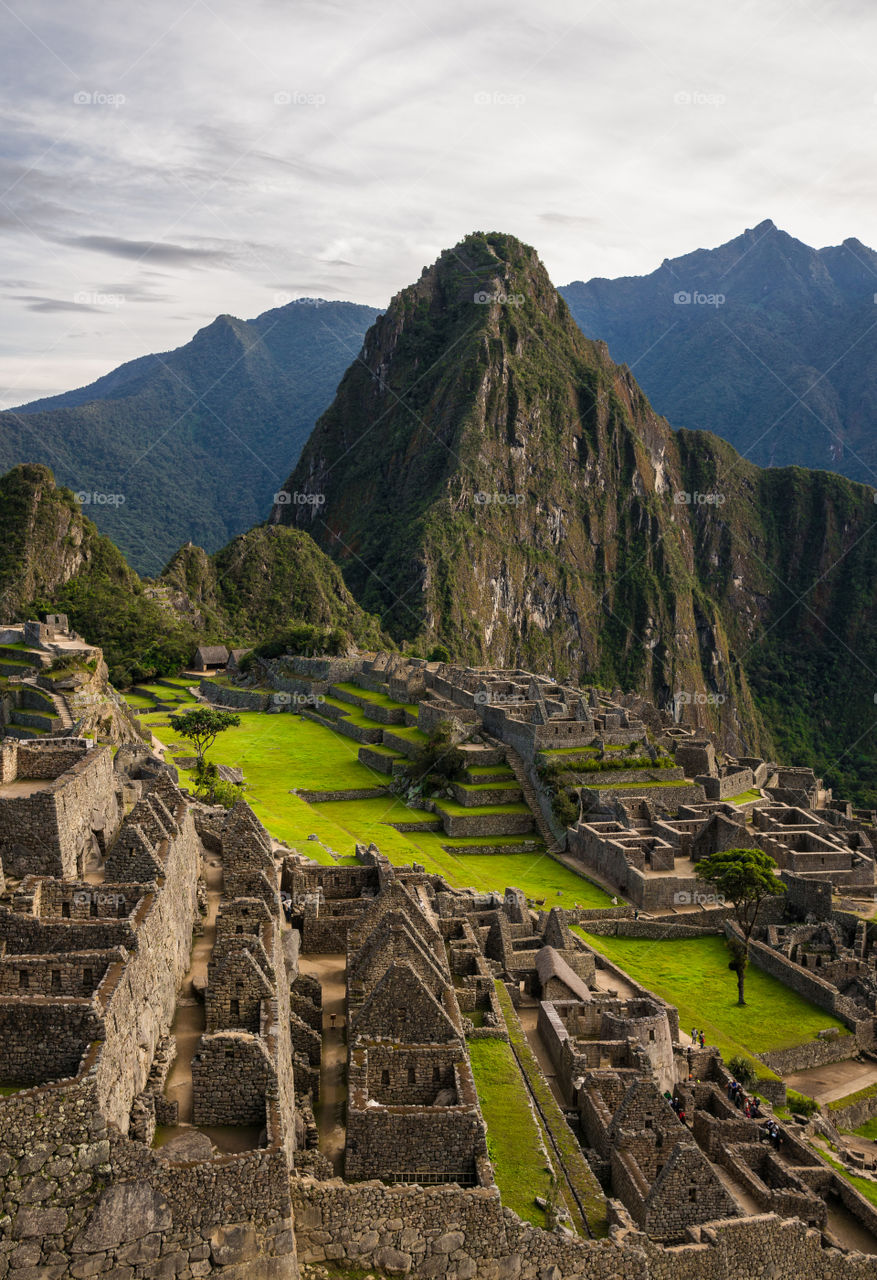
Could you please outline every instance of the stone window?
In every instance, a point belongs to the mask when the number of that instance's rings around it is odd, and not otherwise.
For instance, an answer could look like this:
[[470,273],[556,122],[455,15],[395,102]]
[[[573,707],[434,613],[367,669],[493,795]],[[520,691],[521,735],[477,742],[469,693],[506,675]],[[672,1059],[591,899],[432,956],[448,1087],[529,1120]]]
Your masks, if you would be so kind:
[[89,991],[93,986],[94,977],[92,968],[83,968],[83,988]]
[[232,998],[230,1001],[230,1019],[237,1021],[240,1019],[240,1001],[236,998]]
[[433,1083],[441,1083],[441,1068],[438,1066],[434,1066],[433,1071]]
[[381,1077],[381,1082],[382,1086],[389,1086],[390,1082],[390,1075],[389,1070],[385,1068],[382,1070]]
[[27,970],[19,970],[19,989],[25,990],[29,988],[29,974]]
[[693,1203],[697,1203],[697,1189],[694,1187],[690,1187],[688,1191],[688,1196],[689,1202]]
[[655,1030],[650,1028],[649,1033],[649,1040],[651,1041],[655,1041]]
[[51,973],[51,987],[52,991],[60,991],[61,987],[61,975],[60,970],[53,970]]
[[234,1057],[234,1049],[225,1049],[225,1060],[232,1060]]
[[70,908],[70,903],[66,901],[61,903],[61,912],[62,918],[70,918],[71,913]]
[[416,1084],[416,1073],[415,1068],[409,1066],[407,1075],[409,1084]]

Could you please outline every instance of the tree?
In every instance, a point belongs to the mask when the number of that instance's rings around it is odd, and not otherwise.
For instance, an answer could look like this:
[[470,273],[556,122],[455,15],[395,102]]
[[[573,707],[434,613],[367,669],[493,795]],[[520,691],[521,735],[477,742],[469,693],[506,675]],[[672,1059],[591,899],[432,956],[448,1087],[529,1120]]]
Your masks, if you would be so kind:
[[427,655],[427,661],[449,663],[451,660],[451,656],[447,647],[441,643],[437,643],[430,648]]
[[428,740],[417,751],[414,757],[405,767],[402,775],[406,783],[423,789],[444,787],[465,765],[465,754],[454,744],[454,729],[450,721],[442,721],[435,726],[428,735]]
[[205,752],[214,742],[220,733],[241,723],[239,715],[213,707],[199,706],[169,717],[169,722],[172,728],[194,745],[198,758],[198,770],[203,769]]
[[744,991],[745,973],[749,960],[750,942],[762,901],[771,896],[778,896],[785,892],[785,887],[774,874],[777,864],[771,856],[760,849],[748,848],[733,848],[708,855],[696,863],[695,870],[698,878],[715,886],[718,894],[733,905],[735,918],[743,936],[742,941],[734,938],[728,942],[733,958],[728,967],[737,974],[738,994],[738,1005],[745,1005]]

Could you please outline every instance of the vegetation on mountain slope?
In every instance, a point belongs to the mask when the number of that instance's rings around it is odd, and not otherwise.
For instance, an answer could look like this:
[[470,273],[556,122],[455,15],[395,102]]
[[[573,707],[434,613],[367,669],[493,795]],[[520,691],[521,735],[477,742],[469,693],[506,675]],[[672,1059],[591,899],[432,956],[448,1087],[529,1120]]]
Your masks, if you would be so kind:
[[166,581],[146,583],[129,567],[120,551],[85,518],[71,491],[55,485],[51,472],[41,465],[16,467],[0,479],[0,621],[20,621],[42,612],[67,612],[72,628],[103,649],[112,682],[121,687],[179,670],[191,661],[196,644],[208,640],[245,644],[268,640],[295,624],[330,630],[344,649],[353,641],[363,646],[383,640],[378,624],[355,604],[336,567],[303,532],[283,529],[254,529],[212,558],[191,545],[182,549],[170,564]]
[[51,467],[59,482],[86,496],[84,511],[111,537],[141,574],[157,576],[176,548],[190,539],[213,551],[263,518],[284,476],[357,351],[376,310],[350,303],[302,300],[284,305],[247,322],[222,315],[177,350],[131,361],[88,387],[0,413],[0,472],[17,464],[39,462]]
[[[446,253],[390,305],[366,336],[362,358],[349,368],[284,488],[313,496],[313,501],[275,507],[271,521],[305,528],[339,564],[357,599],[400,641],[443,644],[459,659],[499,666],[520,666],[639,691],[686,720],[716,729],[728,750],[786,754],[811,761],[848,795],[872,795],[871,782],[854,768],[854,753],[873,755],[870,689],[864,701],[859,673],[874,667],[877,624],[868,585],[874,581],[873,493],[841,477],[793,470],[762,472],[708,433],[673,432],[653,411],[628,370],[613,364],[604,345],[584,339],[533,250],[508,236],[474,234]],[[806,685],[805,718],[780,689]]]

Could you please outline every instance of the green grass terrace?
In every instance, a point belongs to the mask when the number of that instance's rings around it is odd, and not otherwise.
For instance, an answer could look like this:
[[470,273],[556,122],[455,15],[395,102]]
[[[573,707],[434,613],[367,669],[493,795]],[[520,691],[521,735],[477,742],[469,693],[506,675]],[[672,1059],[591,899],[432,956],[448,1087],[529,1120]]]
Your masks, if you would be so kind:
[[760,1053],[793,1047],[814,1039],[818,1031],[832,1026],[846,1032],[845,1025],[751,964],[746,973],[746,1006],[737,1006],[736,976],[728,968],[730,955],[721,936],[661,941],[594,935],[576,927],[575,932],[596,951],[606,956],[636,981],[679,1008],[680,1030],[689,1033],[692,1027],[704,1028],[707,1044],[717,1046],[726,1061],[737,1054],[753,1060],[760,1076],[769,1077],[774,1074],[754,1056]]
[[[373,843],[396,865],[418,864],[445,877],[451,886],[489,892],[516,885],[532,901],[561,906],[608,907],[611,900],[599,887],[549,856],[537,835],[451,838],[436,830],[399,831],[391,824],[437,824],[436,814],[407,806],[401,798],[388,794],[371,799],[338,799],[309,803],[294,792],[360,791],[389,785],[390,778],[359,762],[359,744],[324,725],[295,715],[240,711],[240,725],[223,732],[207,755],[212,762],[242,768],[246,784],[245,797],[269,832],[294,850],[327,864],[334,860],[328,849],[339,855],[341,862],[353,861],[355,843]],[[173,734],[166,711],[144,716],[137,705],[141,720],[168,748],[168,758],[193,755],[191,745]],[[528,812],[525,804],[465,808],[447,799],[439,802],[454,813]],[[427,737],[417,729],[393,725],[390,732],[418,741]],[[477,853],[477,848],[518,850],[524,842],[531,846],[528,852]],[[191,775],[181,771],[181,785],[193,787]]]

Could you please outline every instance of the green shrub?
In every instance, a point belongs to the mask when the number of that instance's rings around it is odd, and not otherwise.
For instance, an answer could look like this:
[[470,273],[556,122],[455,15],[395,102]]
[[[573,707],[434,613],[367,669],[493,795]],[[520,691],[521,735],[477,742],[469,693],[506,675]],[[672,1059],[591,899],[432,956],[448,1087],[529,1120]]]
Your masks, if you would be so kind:
[[578,793],[572,789],[558,791],[553,797],[551,804],[553,814],[558,823],[565,828],[571,826],[577,821],[579,812],[579,800]]
[[756,1082],[757,1078],[753,1064],[747,1059],[741,1055],[736,1055],[729,1060],[727,1065],[734,1078],[746,1089],[751,1089]]
[[815,1099],[794,1090],[787,1090],[787,1107],[790,1112],[808,1117],[812,1115],[819,1110],[819,1105]]

